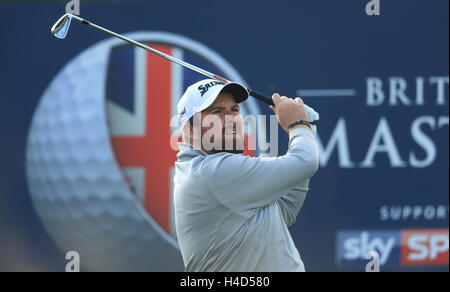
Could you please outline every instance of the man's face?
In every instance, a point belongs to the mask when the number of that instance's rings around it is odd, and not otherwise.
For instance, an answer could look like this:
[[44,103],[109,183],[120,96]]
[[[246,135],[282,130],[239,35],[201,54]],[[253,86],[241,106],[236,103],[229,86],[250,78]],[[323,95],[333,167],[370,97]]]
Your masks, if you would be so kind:
[[240,154],[244,152],[244,124],[243,119],[240,113],[240,108],[233,96],[229,93],[221,93],[212,105],[201,113],[201,119],[202,125],[201,129],[202,145],[203,150],[208,153],[211,154],[222,152],[226,152]]

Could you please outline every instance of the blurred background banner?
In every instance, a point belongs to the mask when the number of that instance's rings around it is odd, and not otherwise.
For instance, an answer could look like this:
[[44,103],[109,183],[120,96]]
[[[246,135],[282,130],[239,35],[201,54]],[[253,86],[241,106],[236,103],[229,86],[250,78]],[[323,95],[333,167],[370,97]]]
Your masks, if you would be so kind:
[[[449,271],[449,0],[380,0],[380,15],[366,15],[367,0],[285,0],[212,1],[207,0],[98,1],[79,0],[81,17],[119,33],[133,36],[164,51],[269,95],[276,92],[292,97],[299,96],[322,115],[317,131],[321,159],[319,171],[311,181],[309,194],[296,224],[289,229],[308,271],[365,271],[368,251],[379,252],[381,271]],[[203,77],[151,56],[93,29],[74,23],[66,40],[58,40],[50,34],[50,28],[65,11],[67,1],[0,1],[0,128],[2,135],[0,146],[0,271],[66,271],[66,252],[79,251],[82,270],[146,270],[179,271],[182,266],[174,232],[171,205],[171,178],[175,152],[170,149],[170,114],[186,86]],[[271,115],[267,105],[253,100],[245,104],[244,111],[251,114]],[[288,136],[279,129],[278,154],[283,155],[287,149]],[[249,141],[262,134],[248,131]]]

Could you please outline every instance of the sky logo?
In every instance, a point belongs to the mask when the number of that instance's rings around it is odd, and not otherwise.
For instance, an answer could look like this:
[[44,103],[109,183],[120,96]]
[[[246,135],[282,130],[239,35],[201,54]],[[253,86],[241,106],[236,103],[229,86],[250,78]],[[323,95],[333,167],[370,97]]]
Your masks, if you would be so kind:
[[449,264],[449,229],[430,229],[428,230],[409,230],[387,231],[339,231],[337,237],[337,264],[342,268],[346,268],[357,269],[359,266],[362,270],[367,263],[366,255],[370,252],[374,251],[378,253],[381,267],[385,265],[394,266],[443,266]]
[[338,250],[337,257],[338,265],[352,267],[359,266],[363,268],[367,262],[366,256],[368,252],[375,251],[380,255],[380,265],[393,264],[397,262],[400,254],[401,240],[401,234],[397,231],[340,231],[337,238],[338,242]]

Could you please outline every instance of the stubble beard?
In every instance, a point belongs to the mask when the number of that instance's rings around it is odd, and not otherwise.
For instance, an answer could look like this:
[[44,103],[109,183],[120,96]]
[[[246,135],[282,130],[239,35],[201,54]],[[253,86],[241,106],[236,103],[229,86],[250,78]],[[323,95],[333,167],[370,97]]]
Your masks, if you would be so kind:
[[[225,153],[238,154],[243,154],[245,151],[246,146],[246,142],[244,137],[241,133],[240,131],[236,131],[235,127],[234,129],[237,133],[233,135],[233,138],[229,137],[231,135],[225,135],[225,130],[221,133],[222,139],[220,148],[218,150],[216,147],[212,147],[212,149],[206,152],[209,154]],[[210,145],[215,145],[214,141],[208,141],[212,144]],[[215,134],[212,138],[216,138]]]

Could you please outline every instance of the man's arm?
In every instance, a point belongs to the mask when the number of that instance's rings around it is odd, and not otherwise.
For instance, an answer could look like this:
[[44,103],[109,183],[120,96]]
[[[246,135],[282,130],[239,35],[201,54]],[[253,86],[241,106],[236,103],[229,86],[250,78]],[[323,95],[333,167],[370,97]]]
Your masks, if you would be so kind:
[[[302,208],[308,192],[310,180],[308,179],[298,185],[284,196],[278,200],[278,204],[283,217],[288,228],[296,222],[296,218]],[[305,108],[307,112],[311,122],[315,120],[319,120],[319,114],[313,109],[305,105]],[[316,137],[317,131],[317,126],[313,124],[312,130],[314,137]]]
[[314,175],[318,168],[318,151],[316,142],[310,130],[303,128],[298,128],[290,132],[290,143],[288,152],[283,156],[269,159],[261,158],[254,158],[241,155],[234,155],[226,153],[209,157],[203,162],[201,169],[202,176],[212,192],[221,203],[246,217],[250,216],[257,210],[273,203],[297,186]]
[[289,192],[277,201],[281,212],[287,226],[288,228],[296,222],[296,218],[298,215],[303,205],[309,190],[309,178],[295,187]]

